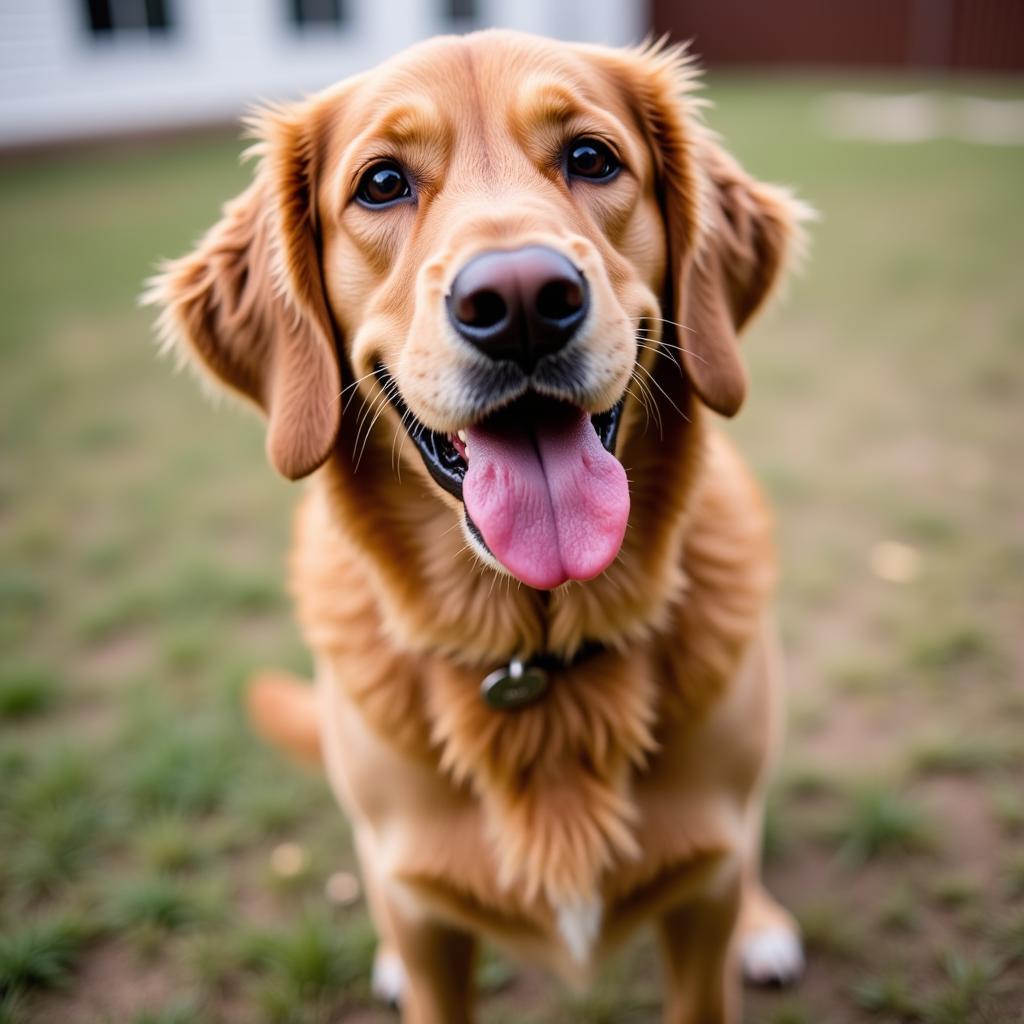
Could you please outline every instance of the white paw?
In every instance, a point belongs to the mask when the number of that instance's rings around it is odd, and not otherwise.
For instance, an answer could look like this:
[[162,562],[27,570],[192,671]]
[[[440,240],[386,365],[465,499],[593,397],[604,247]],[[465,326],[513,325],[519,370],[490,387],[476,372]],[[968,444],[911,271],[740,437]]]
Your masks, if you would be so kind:
[[743,941],[741,955],[744,976],[747,981],[760,985],[788,985],[799,979],[803,972],[805,963],[802,945],[798,936],[790,930],[783,927],[772,927],[749,934]]
[[382,947],[377,950],[372,970],[371,989],[374,996],[384,1002],[394,1007],[399,1007],[406,985],[406,978],[404,966],[397,953]]

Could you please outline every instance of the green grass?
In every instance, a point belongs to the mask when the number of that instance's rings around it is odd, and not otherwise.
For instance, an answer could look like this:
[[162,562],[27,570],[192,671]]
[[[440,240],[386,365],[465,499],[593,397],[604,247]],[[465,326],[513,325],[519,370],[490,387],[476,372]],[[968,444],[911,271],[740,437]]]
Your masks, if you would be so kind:
[[4,930],[0,935],[0,995],[6,996],[23,991],[35,989],[58,989],[70,985],[75,966],[82,956],[88,933],[82,923],[67,916],[58,916],[28,924],[17,930]]
[[164,814],[141,826],[136,835],[136,846],[141,862],[158,874],[185,872],[195,868],[203,861],[206,849],[193,821],[184,816]]
[[1019,969],[1024,962],[1024,912],[1018,911],[1016,917],[1002,927],[997,947],[1011,965],[1015,965]]
[[809,1010],[800,1002],[793,1000],[784,1003],[775,1009],[767,1020],[767,1024],[815,1024],[815,1019]]
[[40,715],[51,709],[58,699],[59,685],[54,675],[44,669],[33,666],[8,666],[0,670],[0,721],[7,719],[17,719]]
[[209,1019],[202,1010],[189,1000],[178,1000],[159,1010],[144,1010],[134,1015],[131,1019],[131,1024],[204,1024]]
[[950,736],[924,742],[911,752],[911,763],[914,770],[924,774],[990,774],[1012,764],[1015,758],[1015,751],[1007,744],[994,737]]
[[1009,897],[1018,899],[1024,898],[1024,849],[1020,849],[1011,854],[1005,869],[1006,887]]
[[194,926],[210,915],[209,907],[181,880],[157,874],[153,874],[116,887],[111,899],[110,917],[114,928],[124,931],[138,930],[177,931]]
[[862,979],[853,986],[852,993],[855,1002],[865,1010],[874,1015],[892,1015],[899,1019],[920,1019],[920,1005],[907,980],[901,973],[896,972]]
[[913,637],[910,649],[910,662],[917,668],[933,673],[948,670],[954,670],[979,661],[991,660],[995,655],[993,641],[985,630],[972,623],[932,624]]
[[879,907],[879,924],[884,929],[903,934],[916,932],[920,927],[921,902],[909,885],[899,881],[886,896]]
[[[372,943],[364,905],[329,913],[322,896],[329,873],[353,868],[352,842],[322,779],[290,765],[248,735],[240,692],[249,671],[270,665],[310,673],[283,586],[291,507],[299,493],[268,468],[257,418],[204,400],[192,379],[155,355],[149,314],[135,305],[142,281],[160,258],[184,253],[247,179],[233,136],[55,154],[0,167],[0,779],[0,1024],[47,1024],[100,988],[96,1024],[249,1021],[393,1020],[370,1010],[367,985]],[[936,141],[908,147],[834,141],[820,126],[820,94],[851,81],[717,78],[709,122],[756,175],[792,184],[821,210],[806,271],[742,342],[752,381],[749,402],[729,429],[767,487],[778,523],[782,585],[779,612],[789,667],[791,737],[770,805],[766,841],[768,882],[802,917],[811,951],[809,984],[796,994],[748,992],[745,1024],[802,1024],[809,1021],[1005,1024],[1024,1001],[1024,926],[1020,912],[1024,842],[1020,613],[1024,600],[1024,479],[1018,467],[1024,382],[1024,297],[1020,284],[1024,150]],[[567,1019],[652,1024],[659,1019],[656,956],[649,938],[611,962],[585,998],[488,959],[483,1024],[560,1024]],[[917,552],[917,575],[903,584],[874,577],[871,551],[894,540]],[[302,877],[284,880],[270,868],[274,845],[293,841],[309,853]],[[151,983],[162,992],[143,1013],[123,995]]]
[[853,867],[882,856],[927,852],[935,848],[937,831],[924,808],[917,800],[902,792],[894,784],[873,782],[855,789],[842,815],[829,829],[836,843],[840,858]]
[[834,666],[830,669],[831,682],[842,691],[854,694],[884,693],[893,675],[891,667],[862,659],[850,659]]
[[223,800],[224,794],[234,775],[231,753],[220,746],[216,735],[208,735],[205,728],[174,732],[158,738],[151,745],[138,750],[127,765],[131,773],[129,784],[131,794],[139,808],[144,811],[205,813],[216,809]]
[[0,994],[0,1024],[19,1024],[26,1019],[27,1014],[26,1001],[24,996],[19,990]]
[[96,780],[95,767],[89,763],[82,749],[69,749],[65,743],[56,739],[52,742],[33,747],[31,757],[23,756],[8,778],[3,800],[11,810],[28,818],[51,807],[81,799],[88,799],[94,795]]
[[857,960],[863,958],[868,940],[863,927],[849,909],[825,901],[819,900],[800,908],[797,917],[805,944],[812,956],[820,955],[847,960]]
[[936,877],[932,882],[931,889],[934,899],[943,906],[954,910],[977,907],[983,893],[983,881],[972,873],[964,871],[956,871]]
[[84,867],[94,862],[108,824],[108,819],[91,769],[79,754],[68,752],[62,744],[38,749],[34,757],[11,765],[5,775],[5,790],[0,801],[0,844],[6,852],[0,863],[0,883],[12,897],[20,900],[55,894],[72,886],[79,880]]
[[83,800],[59,804],[30,816],[30,831],[11,853],[6,866],[7,880],[13,890],[32,896],[51,894],[77,881],[83,867],[94,857],[104,824],[103,812],[92,800]]
[[975,1021],[984,1019],[996,987],[1001,968],[995,961],[985,958],[969,958],[950,952],[943,958],[943,969],[944,977],[940,991],[929,1000],[924,1009],[924,1018],[927,1024],[971,1024]]
[[1012,836],[1018,836],[1024,833],[1024,802],[1021,798],[1019,786],[1012,783],[1000,782],[990,791],[990,799],[993,815],[1007,833]]
[[333,1019],[337,1008],[344,1003],[346,993],[364,993],[372,962],[374,937],[367,920],[363,918],[347,928],[321,910],[306,910],[289,928],[254,933],[245,940],[243,947],[246,964],[264,981],[258,997],[269,1020],[276,1022],[301,1022]]
[[788,797],[794,800],[826,798],[836,795],[842,791],[843,779],[824,770],[819,765],[792,761],[781,775],[778,783]]

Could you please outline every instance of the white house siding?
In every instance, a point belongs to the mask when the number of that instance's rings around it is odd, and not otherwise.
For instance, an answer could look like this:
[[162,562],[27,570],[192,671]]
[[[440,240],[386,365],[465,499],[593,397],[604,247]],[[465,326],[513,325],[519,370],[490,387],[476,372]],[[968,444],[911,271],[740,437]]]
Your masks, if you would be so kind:
[[[132,33],[101,40],[91,37],[82,0],[0,0],[0,145],[21,145],[80,137],[232,120],[256,100],[294,97],[319,88],[375,63],[419,38],[454,29],[442,16],[443,0],[346,0],[344,27],[300,30],[290,23],[288,0],[167,0],[174,28],[168,33]],[[646,29],[646,5],[628,0],[477,0],[477,26],[507,26],[562,38],[619,44],[637,40]]]

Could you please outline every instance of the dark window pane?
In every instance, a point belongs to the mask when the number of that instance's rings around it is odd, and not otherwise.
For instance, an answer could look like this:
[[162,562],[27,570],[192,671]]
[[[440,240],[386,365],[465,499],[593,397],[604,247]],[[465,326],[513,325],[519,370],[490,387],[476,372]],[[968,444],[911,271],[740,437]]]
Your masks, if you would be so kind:
[[112,32],[113,26],[111,8],[109,0],[87,0],[86,4],[89,27],[93,33],[101,33]]
[[167,0],[86,0],[85,4],[90,32],[97,34],[104,34],[136,30],[164,32],[168,30],[171,26]]
[[170,28],[170,23],[168,15],[166,0],[145,0],[146,24],[148,29],[163,31]]
[[298,25],[335,25],[340,24],[343,18],[342,0],[291,0],[291,13],[293,22]]
[[445,0],[447,7],[447,15],[450,21],[466,21],[473,20],[476,16],[476,5],[475,0]]

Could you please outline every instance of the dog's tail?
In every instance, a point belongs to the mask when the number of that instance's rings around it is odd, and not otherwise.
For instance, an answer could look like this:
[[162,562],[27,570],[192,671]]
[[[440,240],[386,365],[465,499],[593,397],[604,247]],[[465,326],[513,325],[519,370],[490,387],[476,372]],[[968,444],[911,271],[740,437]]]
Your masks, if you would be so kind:
[[256,731],[273,745],[309,765],[322,766],[323,761],[314,688],[307,682],[282,671],[270,671],[257,674],[249,683],[247,693],[247,711]]

